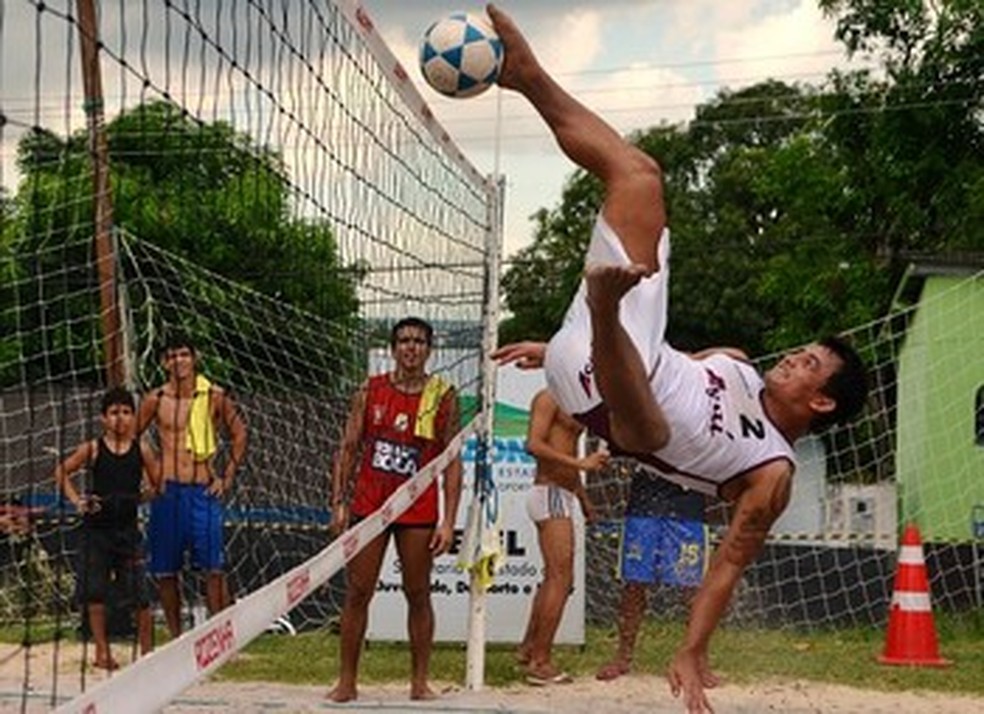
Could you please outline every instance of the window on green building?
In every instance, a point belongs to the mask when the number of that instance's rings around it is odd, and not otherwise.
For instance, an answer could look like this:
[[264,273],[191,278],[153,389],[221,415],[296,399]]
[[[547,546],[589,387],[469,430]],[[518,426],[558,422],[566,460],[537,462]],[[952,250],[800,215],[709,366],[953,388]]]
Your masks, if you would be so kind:
[[981,386],[977,391],[975,403],[975,441],[976,445],[984,447],[984,386]]

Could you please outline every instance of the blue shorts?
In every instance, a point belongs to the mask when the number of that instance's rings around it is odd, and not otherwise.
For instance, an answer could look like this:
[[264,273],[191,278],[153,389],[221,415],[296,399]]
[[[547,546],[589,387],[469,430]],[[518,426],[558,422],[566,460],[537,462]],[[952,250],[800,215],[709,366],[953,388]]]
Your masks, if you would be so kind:
[[166,481],[163,494],[151,502],[148,535],[150,559],[148,570],[154,576],[176,575],[183,569],[185,552],[190,552],[191,567],[207,571],[221,570],[224,564],[223,543],[224,508],[221,501],[207,492],[207,486],[202,484],[184,484],[173,481]]
[[696,520],[683,520],[670,517],[651,517],[627,516],[624,521],[620,559],[620,572],[623,582],[650,584],[661,583],[674,586],[698,586],[704,573],[707,554],[707,535],[704,522]]

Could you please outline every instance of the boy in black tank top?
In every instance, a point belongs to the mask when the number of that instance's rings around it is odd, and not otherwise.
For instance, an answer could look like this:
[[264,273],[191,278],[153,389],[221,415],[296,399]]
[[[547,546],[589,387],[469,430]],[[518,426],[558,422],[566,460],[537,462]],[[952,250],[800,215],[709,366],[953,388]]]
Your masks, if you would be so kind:
[[[132,394],[123,388],[113,388],[104,395],[101,407],[102,437],[81,443],[54,471],[57,486],[83,517],[79,567],[79,591],[86,607],[96,651],[93,666],[109,670],[116,669],[118,665],[111,655],[107,636],[105,602],[111,576],[121,583],[125,601],[120,604],[135,609],[140,653],[145,654],[151,650],[151,617],[143,564],[142,536],[138,524],[138,507],[143,492],[156,490],[160,480],[158,459],[149,446],[135,439],[135,404]],[[80,493],[73,482],[73,476],[86,467],[91,473],[86,494]],[[144,488],[145,473],[149,488]]]

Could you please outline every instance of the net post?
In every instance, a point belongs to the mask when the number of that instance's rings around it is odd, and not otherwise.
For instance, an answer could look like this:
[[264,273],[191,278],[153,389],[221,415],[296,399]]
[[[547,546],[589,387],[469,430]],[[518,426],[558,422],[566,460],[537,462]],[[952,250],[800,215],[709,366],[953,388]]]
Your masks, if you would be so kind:
[[[493,437],[494,433],[496,366],[490,355],[497,343],[499,310],[499,273],[502,243],[504,192],[504,181],[502,175],[496,174],[488,179],[489,206],[488,211],[488,229],[486,237],[486,262],[484,276],[482,357],[481,364],[480,413],[482,417],[478,428],[473,497],[473,507],[484,519],[488,511],[486,500],[497,497],[493,490]],[[470,577],[469,600],[469,621],[466,657],[466,687],[474,692],[484,687],[487,594],[486,581],[478,568],[473,568]],[[494,567],[483,561],[481,567]],[[485,528],[494,524],[483,522]]]
[[83,82],[85,95],[84,108],[87,120],[90,155],[93,167],[94,211],[94,241],[99,285],[100,309],[107,385],[124,385],[125,375],[119,311],[116,294],[116,266],[114,240],[112,235],[113,213],[109,177],[108,148],[105,133],[104,109],[99,56],[100,47],[97,18],[93,0],[77,0],[78,24]]

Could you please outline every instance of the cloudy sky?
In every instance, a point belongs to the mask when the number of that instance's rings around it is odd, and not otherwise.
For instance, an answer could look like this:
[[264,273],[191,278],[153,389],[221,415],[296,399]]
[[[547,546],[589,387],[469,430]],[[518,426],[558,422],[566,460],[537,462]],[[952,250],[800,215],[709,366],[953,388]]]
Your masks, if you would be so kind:
[[[600,113],[623,133],[667,122],[683,122],[692,117],[694,106],[726,87],[736,89],[768,78],[819,84],[830,69],[846,62],[841,46],[833,40],[833,26],[820,15],[814,0],[502,0],[501,6],[513,15],[529,38],[543,65],[580,100]],[[485,4],[469,0],[362,0],[386,42],[415,78],[439,119],[483,175],[499,170],[506,178],[505,254],[509,255],[530,242],[534,226],[528,217],[540,208],[557,206],[564,180],[575,168],[559,153],[540,118],[516,95],[494,89],[475,99],[449,100],[423,86],[416,69],[420,35],[434,20],[457,9],[483,13]],[[13,164],[16,142],[24,128],[38,122],[64,134],[80,127],[83,116],[76,109],[81,88],[76,62],[77,42],[73,26],[57,18],[72,11],[73,0],[49,0],[43,15],[31,0],[0,1],[0,97],[7,117],[17,122],[0,128],[0,183],[12,188],[18,176]],[[138,0],[102,1],[104,31],[126,46],[133,62],[143,61],[140,26],[131,27],[126,36],[115,30],[114,17],[125,6],[140,7]],[[110,63],[104,69],[107,101],[119,98],[124,72]]]
[[[501,0],[499,6],[511,13],[526,33],[542,62],[569,90],[623,133],[665,122],[681,122],[693,117],[693,107],[725,87],[736,89],[769,78],[819,85],[830,68],[847,65],[842,48],[833,38],[833,24],[822,16],[812,0]],[[538,208],[557,205],[564,180],[575,168],[558,151],[541,121],[517,95],[492,90],[481,97],[465,100],[446,99],[427,89],[421,90],[441,120],[479,169],[488,174],[498,166],[507,181],[505,241],[506,255],[531,241],[533,225],[527,218]],[[409,67],[415,67],[419,35],[434,20],[453,10],[482,11],[484,3],[447,0],[362,0],[393,52]]]

